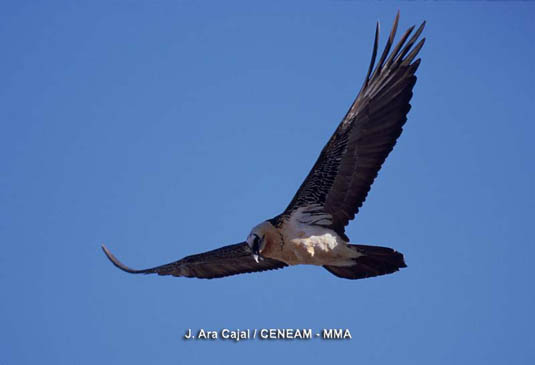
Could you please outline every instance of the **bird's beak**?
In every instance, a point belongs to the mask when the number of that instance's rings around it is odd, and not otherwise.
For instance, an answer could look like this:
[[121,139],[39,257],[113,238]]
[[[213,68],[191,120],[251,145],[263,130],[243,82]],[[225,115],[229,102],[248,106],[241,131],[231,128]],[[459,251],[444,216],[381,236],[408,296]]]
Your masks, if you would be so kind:
[[252,248],[253,257],[256,262],[259,263],[260,260],[263,260],[262,256],[260,255],[259,248],[258,244],[254,244]]
[[259,261],[263,260],[263,258],[260,254],[258,245],[253,245],[252,252],[254,260],[258,263],[259,263]]

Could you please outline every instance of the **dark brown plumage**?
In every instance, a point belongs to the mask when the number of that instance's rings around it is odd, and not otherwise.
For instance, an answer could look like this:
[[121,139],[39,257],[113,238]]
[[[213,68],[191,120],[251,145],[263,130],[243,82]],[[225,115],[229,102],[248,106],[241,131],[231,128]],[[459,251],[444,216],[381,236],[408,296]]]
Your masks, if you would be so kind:
[[327,226],[349,241],[344,228],[354,217],[365,200],[369,190],[383,163],[395,144],[407,119],[406,116],[411,107],[409,103],[416,80],[415,73],[420,63],[420,59],[413,61],[424,43],[425,38],[412,47],[423,30],[425,21],[418,29],[404,47],[402,47],[415,26],[408,29],[388,57],[396,33],[399,17],[398,11],[388,42],[374,71],[373,68],[377,53],[379,33],[379,24],[377,24],[373,52],[368,73],[360,92],[342,121],[322,151],[317,161],[284,213],[280,217],[288,216],[299,207],[312,204],[318,204],[333,217],[332,225]]
[[140,270],[133,269],[123,264],[104,246],[101,247],[109,260],[118,268],[129,273],[140,274],[148,274],[155,273],[159,275],[166,275],[203,278],[210,279],[239,274],[263,271],[284,268],[286,264],[279,261],[267,258],[260,260],[257,264],[252,255],[251,250],[247,243],[245,242],[223,247],[200,254],[188,256],[174,262],[152,268]]
[[355,265],[346,267],[340,266],[324,265],[324,268],[333,274],[339,277],[349,279],[358,279],[372,277],[392,273],[397,271],[401,268],[407,267],[406,266],[403,255],[390,248],[377,246],[359,245],[349,244],[353,247],[366,255],[355,259]]

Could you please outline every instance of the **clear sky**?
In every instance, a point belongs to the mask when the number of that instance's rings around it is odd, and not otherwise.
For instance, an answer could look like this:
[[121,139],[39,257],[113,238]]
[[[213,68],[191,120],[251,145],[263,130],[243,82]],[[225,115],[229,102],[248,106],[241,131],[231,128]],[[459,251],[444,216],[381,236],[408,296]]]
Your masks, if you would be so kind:
[[[118,1],[4,1],[0,7],[0,43],[2,47],[0,74],[0,288],[0,364],[164,364],[221,363],[275,364],[284,362],[382,364],[535,364],[533,237],[535,199],[534,188],[535,3],[448,2],[444,3],[268,2]],[[380,173],[361,212],[346,230],[353,243],[385,245],[404,252],[408,268],[392,275],[357,281],[338,279],[321,268],[301,266],[278,271],[211,280],[126,275],[111,265],[99,248],[103,242],[126,264],[141,268],[166,263],[188,255],[244,240],[254,225],[283,211],[355,96],[367,71],[376,20],[382,22],[382,46],[398,7],[401,11],[400,30],[427,19],[421,65],[405,131]],[[183,341],[186,329],[199,330],[282,328],[348,328],[353,338],[348,341]]]

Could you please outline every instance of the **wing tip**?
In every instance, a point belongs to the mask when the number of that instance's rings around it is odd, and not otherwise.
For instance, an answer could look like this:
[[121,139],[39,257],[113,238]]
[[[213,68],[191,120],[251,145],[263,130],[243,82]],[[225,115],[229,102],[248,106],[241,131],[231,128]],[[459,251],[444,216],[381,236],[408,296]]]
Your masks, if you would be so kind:
[[146,270],[136,270],[129,267],[125,265],[121,262],[108,250],[104,244],[102,244],[101,247],[104,253],[111,263],[119,269],[128,273],[138,274],[139,273],[150,273]]

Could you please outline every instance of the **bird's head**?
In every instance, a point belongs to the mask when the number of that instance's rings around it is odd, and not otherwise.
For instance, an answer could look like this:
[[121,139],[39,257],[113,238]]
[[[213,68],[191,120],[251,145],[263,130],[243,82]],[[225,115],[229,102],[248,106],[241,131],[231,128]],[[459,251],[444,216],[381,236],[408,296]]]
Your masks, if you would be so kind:
[[271,241],[271,237],[275,228],[270,222],[266,221],[258,225],[253,228],[247,238],[247,242],[251,249],[253,254],[254,259],[258,262],[260,257],[262,259],[262,253],[266,248],[267,244]]

